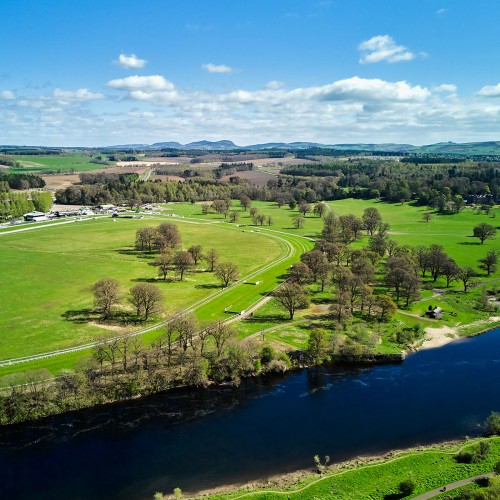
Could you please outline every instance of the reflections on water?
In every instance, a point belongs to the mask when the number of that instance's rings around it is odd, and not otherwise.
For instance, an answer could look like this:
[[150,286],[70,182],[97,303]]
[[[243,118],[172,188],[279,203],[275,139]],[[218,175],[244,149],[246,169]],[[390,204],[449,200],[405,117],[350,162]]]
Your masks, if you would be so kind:
[[479,337],[462,340],[438,349],[424,351],[408,357],[404,364],[352,369],[329,368],[291,373],[284,377],[271,377],[245,381],[239,389],[223,387],[193,392],[182,391],[51,418],[40,422],[0,430],[0,498],[28,498],[34,491],[39,499],[151,498],[155,491],[171,491],[176,486],[188,491],[257,478],[310,466],[314,455],[330,455],[334,460],[480,433],[481,423],[491,411],[500,409],[500,330],[496,329]]

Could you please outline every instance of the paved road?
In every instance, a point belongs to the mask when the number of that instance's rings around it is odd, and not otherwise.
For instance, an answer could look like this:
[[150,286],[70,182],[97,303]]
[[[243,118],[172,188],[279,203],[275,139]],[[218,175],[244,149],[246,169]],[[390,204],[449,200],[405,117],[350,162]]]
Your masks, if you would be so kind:
[[[493,476],[493,474],[483,474],[481,475],[475,476],[448,484],[445,491],[450,491],[454,489],[462,487],[472,483],[479,479]],[[442,493],[443,493],[443,487],[436,489],[425,493],[413,498],[413,500],[426,500],[434,497]]]

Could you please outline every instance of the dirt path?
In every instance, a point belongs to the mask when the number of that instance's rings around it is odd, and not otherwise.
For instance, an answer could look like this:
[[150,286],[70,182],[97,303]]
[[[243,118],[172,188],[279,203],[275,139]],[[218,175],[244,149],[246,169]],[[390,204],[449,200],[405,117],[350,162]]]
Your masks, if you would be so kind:
[[492,477],[494,474],[484,474],[480,475],[471,477],[452,483],[446,485],[441,488],[435,489],[425,493],[413,498],[413,500],[426,500],[434,497],[446,491],[450,491],[472,483],[479,479]]

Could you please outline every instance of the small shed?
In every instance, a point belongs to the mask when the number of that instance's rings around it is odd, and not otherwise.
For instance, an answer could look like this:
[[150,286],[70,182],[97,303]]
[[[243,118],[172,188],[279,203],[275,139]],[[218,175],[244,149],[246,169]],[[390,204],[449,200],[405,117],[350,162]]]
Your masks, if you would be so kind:
[[441,307],[439,306],[433,307],[431,304],[425,314],[425,316],[434,319],[441,319],[443,315],[443,311]]

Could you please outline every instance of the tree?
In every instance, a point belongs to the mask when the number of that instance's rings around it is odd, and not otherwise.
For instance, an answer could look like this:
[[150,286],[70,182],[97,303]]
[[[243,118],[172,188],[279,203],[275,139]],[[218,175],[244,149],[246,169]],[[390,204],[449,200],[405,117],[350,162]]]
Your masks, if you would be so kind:
[[288,203],[290,209],[293,210],[296,208],[297,204],[295,200],[295,199],[292,198],[289,203],[289,205]]
[[251,207],[250,210],[250,217],[252,220],[253,224],[255,224],[257,223],[256,218],[259,212],[257,207]]
[[314,365],[321,364],[325,357],[327,351],[328,345],[328,335],[325,329],[319,328],[314,328],[310,333],[307,345],[306,351],[307,355]]
[[427,267],[431,273],[434,283],[437,279],[437,278],[443,274],[443,269],[446,264],[451,258],[444,252],[442,245],[432,244],[429,249],[427,256]]
[[239,212],[235,210],[233,210],[229,212],[229,219],[231,223],[235,223],[239,221],[240,216]]
[[214,249],[212,248],[206,253],[205,258],[206,261],[209,266],[209,272],[213,272],[217,263],[219,259],[219,257],[218,252]]
[[296,217],[292,219],[294,220],[293,221],[294,227],[298,229],[303,228],[304,224],[304,218],[300,217]]
[[323,217],[324,213],[328,210],[328,206],[326,203],[322,202],[318,202],[314,207],[313,212],[315,214],[319,216],[317,217]]
[[387,295],[383,294],[378,296],[377,295],[376,304],[379,310],[380,319],[384,321],[390,321],[395,314],[397,310],[397,304]]
[[362,219],[364,227],[369,235],[372,236],[377,228],[382,222],[382,218],[377,208],[370,207],[365,209],[363,214]]
[[327,265],[327,260],[324,254],[319,250],[312,250],[301,255],[301,261],[308,266],[312,274],[313,280],[315,282],[317,281],[319,272],[323,265]]
[[297,262],[292,264],[290,268],[289,275],[289,282],[296,283],[300,285],[306,284],[311,278],[311,271],[305,263],[301,262]]
[[139,250],[148,250],[150,253],[151,251],[157,235],[157,230],[152,227],[146,227],[144,228],[139,228],[136,232],[136,248]]
[[185,352],[190,346],[193,347],[194,336],[199,327],[196,318],[191,312],[177,317],[170,322],[168,326],[169,330],[177,333],[177,340],[183,352]]
[[497,269],[498,257],[498,253],[494,250],[489,250],[484,258],[478,260],[479,264],[480,263],[478,267],[482,270],[486,271],[488,276],[492,273],[495,273]]
[[453,259],[449,258],[444,264],[442,268],[442,274],[446,280],[446,287],[449,287],[451,282],[457,280],[457,275],[459,271],[459,267]]
[[211,335],[214,339],[216,345],[217,353],[217,358],[222,356],[224,347],[231,338],[235,337],[236,333],[232,327],[220,320],[218,320],[211,323],[207,328]]
[[296,283],[283,283],[274,293],[275,300],[283,307],[287,310],[290,316],[289,320],[292,320],[297,309],[306,308],[310,302],[304,289]]
[[425,212],[423,216],[423,220],[426,222],[429,222],[431,220],[432,216],[433,215],[429,212]]
[[227,199],[222,199],[224,200],[214,200],[214,201],[212,205],[213,209],[218,213],[224,215],[224,218],[226,218],[229,211],[231,205],[231,201]]
[[147,320],[152,313],[160,310],[161,303],[163,300],[163,295],[159,289],[155,285],[148,283],[141,283],[134,286],[130,289],[130,295],[129,300],[136,309],[137,317],[144,313],[144,319]]
[[94,296],[94,303],[97,308],[100,309],[102,315],[102,319],[108,319],[111,314],[111,309],[113,305],[119,303],[120,286],[118,281],[112,278],[105,278],[100,280],[93,285],[92,289]]
[[158,239],[159,247],[163,248],[167,247],[170,248],[174,248],[181,244],[181,237],[179,232],[177,228],[174,224],[167,222],[162,222],[158,227]]
[[180,276],[180,281],[183,281],[183,279],[185,272],[193,268],[195,264],[194,260],[190,252],[184,251],[180,251],[174,256],[173,261],[176,269]]
[[476,271],[470,267],[466,266],[458,269],[457,276],[458,280],[462,282],[464,288],[464,292],[466,292],[468,288],[473,284],[474,279],[477,275]]
[[485,223],[481,223],[473,228],[473,237],[480,239],[480,243],[483,244],[486,239],[494,239],[496,234],[496,229],[493,225]]
[[269,215],[266,220],[266,221],[269,227],[270,226],[273,224],[273,220],[271,216]]
[[415,482],[412,478],[408,478],[408,479],[402,481],[399,485],[399,489],[402,495],[404,496],[408,496],[412,494],[416,487],[416,483]]
[[158,268],[158,275],[164,278],[162,280],[166,280],[167,273],[170,269],[172,263],[173,255],[173,249],[167,249],[155,259],[153,264]]
[[192,245],[188,250],[188,251],[191,255],[194,261],[194,265],[196,266],[199,260],[203,259],[203,249],[201,245]]
[[252,202],[252,200],[246,195],[242,195],[240,198],[240,204],[244,211],[248,211],[247,210],[250,206]]
[[260,213],[256,215],[255,219],[255,223],[258,223],[262,227],[266,219],[266,217],[264,214],[260,214]]
[[360,237],[360,234],[363,227],[363,223],[361,219],[351,214],[346,215],[339,216],[340,232],[340,239],[343,243],[347,245],[353,242]]
[[305,202],[301,202],[299,206],[299,212],[303,214],[304,217],[307,216],[305,215],[311,211],[311,205]]
[[239,273],[238,267],[235,263],[231,262],[224,262],[226,263],[221,263],[216,266],[215,271],[216,276],[220,279],[224,287],[228,287],[229,283],[233,282],[238,279]]

